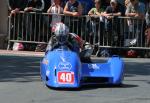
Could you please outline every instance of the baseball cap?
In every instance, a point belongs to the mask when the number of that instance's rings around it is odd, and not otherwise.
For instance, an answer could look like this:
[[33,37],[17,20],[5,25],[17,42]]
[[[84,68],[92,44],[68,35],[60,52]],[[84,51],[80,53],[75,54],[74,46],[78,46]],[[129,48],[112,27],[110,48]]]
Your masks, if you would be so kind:
[[111,0],[110,3],[117,3],[117,0]]

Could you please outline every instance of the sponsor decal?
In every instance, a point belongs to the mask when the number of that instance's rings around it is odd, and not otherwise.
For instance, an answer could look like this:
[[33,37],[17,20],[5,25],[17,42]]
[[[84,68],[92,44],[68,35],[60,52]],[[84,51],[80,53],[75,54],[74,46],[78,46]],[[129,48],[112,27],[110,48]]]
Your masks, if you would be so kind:
[[44,64],[48,65],[49,61],[45,58],[43,60],[43,64]]
[[49,76],[50,72],[49,70],[46,70],[46,76]]
[[88,64],[88,68],[91,69],[100,69],[100,67],[96,64]]
[[72,66],[69,62],[61,62],[58,64],[58,68],[61,70],[69,70],[73,67]]

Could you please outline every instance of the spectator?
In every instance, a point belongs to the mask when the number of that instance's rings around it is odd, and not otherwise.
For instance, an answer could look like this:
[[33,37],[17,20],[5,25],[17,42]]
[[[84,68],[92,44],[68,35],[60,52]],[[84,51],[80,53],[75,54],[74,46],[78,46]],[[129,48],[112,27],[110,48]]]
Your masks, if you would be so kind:
[[54,0],[54,1],[47,11],[47,13],[53,13],[56,14],[54,13],[61,14],[63,13],[63,8],[61,6],[61,0]]
[[[44,0],[30,0],[27,5],[27,7],[23,10],[26,12],[25,15],[25,20],[24,18],[26,26],[25,29],[26,27],[25,32],[26,36],[25,40],[29,41],[33,41],[40,42],[44,39],[41,38],[44,38],[42,34],[42,25],[40,24],[43,24],[43,20],[42,22],[43,16],[39,13],[43,12],[44,8],[45,5]],[[32,49],[33,48],[34,50],[34,45],[30,45]],[[38,44],[37,46],[38,48],[40,44]],[[33,13],[28,13],[30,12],[35,12]]]
[[8,8],[11,13],[12,14],[13,14],[19,11],[23,11],[26,6],[28,1],[26,0],[7,0],[8,4]]
[[121,9],[118,5],[118,2],[115,0],[111,0],[110,2],[110,6],[107,7],[105,11],[102,15],[105,16],[106,20],[105,18],[105,24],[106,32],[108,33],[107,37],[108,41],[107,40],[109,46],[110,44],[113,45],[118,45],[119,43],[118,44],[119,38],[119,26],[118,22],[119,24],[118,19],[117,17],[122,15],[122,13]]
[[145,14],[145,5],[142,3],[138,1],[140,0],[130,0],[130,3],[127,7],[125,15],[131,17],[135,17],[144,18]]
[[[95,7],[91,9],[88,13],[89,16],[91,16],[91,20],[90,23],[89,21],[90,25],[89,29],[91,29],[90,34],[90,36],[92,40],[93,37],[92,38],[91,36],[94,36],[92,35],[94,34],[96,38],[94,39],[96,39],[96,43],[101,42],[100,44],[102,44],[103,40],[103,31],[104,27],[103,29],[104,23],[102,16],[102,12],[104,12],[104,10],[105,9],[101,8],[101,1],[99,0],[95,0]],[[100,30],[100,32],[97,31]]]
[[[7,0],[8,5],[8,9],[10,13],[9,16],[10,14],[11,23],[11,27],[10,34],[11,32],[10,39],[17,40],[21,40],[22,38],[22,34],[23,36],[22,31],[22,27],[23,29],[22,24],[22,14],[19,14],[19,11],[23,11],[26,6],[28,1],[26,0]],[[23,44],[21,43],[14,43],[13,48],[15,48],[15,50],[23,50]]]
[[33,11],[34,12],[39,12],[37,11],[42,12],[44,8],[44,6],[45,4],[43,0],[29,0],[27,7],[23,10],[25,11],[29,11],[29,12]]
[[53,14],[52,17],[52,21],[51,26],[58,22],[61,22],[61,16],[55,15],[58,14],[62,14],[63,13],[63,9],[60,4],[61,4],[60,0],[54,0],[54,2],[49,8],[47,12],[48,13],[52,13]]
[[105,12],[104,11],[101,7],[101,1],[99,0],[95,0],[95,7],[91,9],[88,13],[88,15],[96,15],[101,16],[101,12]]
[[65,20],[65,24],[70,27],[70,31],[76,33],[76,34],[80,34],[81,32],[81,24],[82,26],[81,22],[82,20],[81,19],[83,18],[78,17],[82,15],[82,6],[80,2],[76,0],[69,0],[68,2],[67,0],[66,6],[65,4],[64,11],[63,12],[66,16],[64,20]]
[[69,0],[66,4],[64,8],[64,13],[65,15],[74,16],[78,16],[82,15],[82,7],[81,3],[76,0]]
[[[24,17],[26,17],[25,21],[28,25],[26,30],[26,35],[29,35],[29,34],[27,34],[28,33],[30,33],[32,33],[32,38],[31,35],[31,34],[30,35],[31,38],[29,39],[31,40],[32,39],[33,41],[33,37],[37,36],[38,30],[37,32],[38,28],[36,27],[39,27],[39,21],[42,22],[38,19],[41,19],[42,18],[40,14],[30,14],[26,13],[28,14]],[[23,10],[26,12],[42,12],[42,11],[44,8],[44,1],[42,0],[30,0],[27,5],[27,7]],[[33,27],[30,27],[31,26]],[[34,30],[35,29],[37,30]]]
[[[145,16],[145,7],[144,3],[140,2],[138,1],[140,0],[130,0],[130,2],[127,7],[125,15],[129,17],[134,17],[138,19],[132,19],[132,18],[127,21],[129,29],[130,35],[127,37],[134,40],[131,40],[135,42],[132,44],[139,44],[136,46],[140,46],[142,43],[144,39],[143,37],[145,36],[139,34],[143,34],[144,33],[143,29],[144,31],[144,21],[143,23]],[[142,38],[142,42],[141,40],[140,38]],[[141,32],[143,33],[140,33]]]

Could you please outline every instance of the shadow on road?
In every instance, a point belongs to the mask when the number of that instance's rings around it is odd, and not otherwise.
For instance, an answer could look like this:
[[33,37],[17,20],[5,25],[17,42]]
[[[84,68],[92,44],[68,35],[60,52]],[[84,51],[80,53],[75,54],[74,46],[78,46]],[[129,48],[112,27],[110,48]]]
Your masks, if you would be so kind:
[[[30,57],[24,56],[26,57],[18,56],[0,56],[0,82],[11,82],[9,81],[16,82],[27,82],[40,81],[40,60],[43,58],[39,57]],[[148,76],[150,75],[150,62],[141,63],[139,62],[127,61],[126,59],[125,64],[125,78],[128,77],[130,78],[137,76],[137,75]],[[125,84],[123,87],[136,87],[136,85]],[[144,81],[150,84],[150,81],[146,80],[141,80]],[[83,88],[92,89],[92,87],[89,88],[89,86]],[[95,86],[94,88],[99,88],[99,86]],[[131,80],[133,79],[129,79]]]
[[39,65],[40,67],[40,62],[41,58],[37,57],[30,57],[14,56],[0,56],[0,82],[11,82],[9,81],[16,82],[28,82],[39,81],[40,79],[40,70]]
[[99,84],[95,84],[97,85],[94,84],[92,85],[86,85],[82,86],[79,88],[55,88],[47,86],[47,88],[60,91],[81,91],[85,90],[83,91],[88,90],[92,90],[102,88],[131,88],[138,87],[138,85],[128,84],[117,85],[113,85]]

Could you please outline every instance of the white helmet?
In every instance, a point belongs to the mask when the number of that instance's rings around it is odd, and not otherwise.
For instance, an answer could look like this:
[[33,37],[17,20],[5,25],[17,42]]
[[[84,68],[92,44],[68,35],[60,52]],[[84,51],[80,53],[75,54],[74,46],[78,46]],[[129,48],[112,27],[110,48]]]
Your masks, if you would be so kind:
[[55,34],[57,39],[60,44],[64,44],[68,39],[69,29],[65,24],[60,22],[61,23],[56,23],[54,26],[53,31],[54,29],[54,34]]

